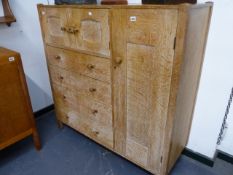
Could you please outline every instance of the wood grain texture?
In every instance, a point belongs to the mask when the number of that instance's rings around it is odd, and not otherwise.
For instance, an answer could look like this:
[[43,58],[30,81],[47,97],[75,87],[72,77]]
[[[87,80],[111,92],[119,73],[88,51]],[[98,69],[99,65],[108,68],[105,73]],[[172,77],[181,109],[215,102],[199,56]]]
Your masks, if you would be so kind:
[[187,12],[187,8],[190,6],[184,5],[183,5],[179,7],[178,19],[177,30],[175,48],[175,53],[173,63],[173,69],[171,81],[171,85],[169,101],[169,105],[168,109],[166,125],[165,130],[165,134],[163,144],[163,151],[162,156],[163,154],[161,169],[160,174],[168,174],[168,170],[167,165],[168,165],[169,155],[171,140],[172,130],[174,118],[174,114],[176,107],[176,102],[177,92],[179,87],[180,75],[180,71],[183,59],[184,44],[185,40],[187,21],[188,23]]
[[152,173],[158,175],[166,175],[175,163],[186,143],[188,137],[200,74],[208,28],[212,3],[192,5],[188,4],[176,5],[140,5],[90,6],[86,5],[80,6],[73,5],[69,6],[64,5],[60,6],[38,6],[42,29],[42,35],[46,38],[46,28],[43,24],[44,17],[41,12],[46,11],[62,10],[60,16],[67,16],[67,24],[65,30],[69,30],[67,38],[68,45],[62,44],[65,42],[48,42],[44,40],[57,117],[59,121],[66,124]]
[[54,44],[57,46],[61,46],[69,48],[76,50],[81,50],[98,54],[101,54],[110,57],[110,51],[109,47],[110,43],[109,24],[108,25],[109,17],[109,13],[107,9],[103,10],[95,9],[85,9],[79,8],[81,9],[63,8],[65,9],[57,8],[53,8],[47,9],[42,7],[38,7],[41,8],[40,14],[41,18],[42,31],[44,29],[44,41],[48,44]]
[[56,48],[48,46],[46,50],[47,50],[48,64],[57,66],[64,69],[73,71],[92,78],[98,80],[110,83],[111,82],[110,65],[111,64],[109,59],[105,59],[100,57],[92,56],[75,52],[70,51],[63,49]]
[[4,48],[0,48],[0,83],[1,81],[0,88],[0,126],[0,150],[28,136],[33,135],[35,147],[40,150],[40,143],[38,134],[36,128],[29,96],[22,65],[19,53]]
[[[175,39],[177,22],[177,10],[155,10],[128,10],[127,17],[128,25],[127,56],[127,126],[127,135],[126,150],[128,147],[129,153],[125,155],[128,156],[150,171],[156,174],[160,173],[160,164],[162,148],[160,144],[163,139],[166,118],[169,99],[169,94],[172,70],[174,50],[173,45]],[[131,21],[131,16],[136,16],[136,21]],[[138,157],[138,152],[142,153]]]
[[105,104],[111,104],[111,88],[110,84],[99,81],[79,74],[78,73],[59,68],[59,67],[50,65],[52,66],[49,66],[50,71],[51,79],[53,83],[56,83],[63,87],[70,86],[79,93],[85,96],[89,96]]
[[171,169],[177,159],[183,150],[187,143],[190,129],[195,105],[196,99],[200,78],[204,56],[205,49],[208,33],[212,7],[210,3],[210,7],[195,9],[189,9],[188,14],[189,18],[188,19],[187,32],[185,42],[185,49],[181,71],[181,75],[179,85],[179,90],[177,98],[176,111],[174,118],[172,135],[171,140],[171,145],[169,159],[169,169]]
[[54,92],[56,103],[56,107],[60,114],[59,116],[59,120],[83,133],[87,135],[92,139],[100,142],[109,148],[113,149],[113,138],[112,115],[112,110],[111,106],[103,104],[100,102],[91,98],[78,93],[73,89],[69,87],[62,87],[55,83],[53,87],[54,87]]
[[66,8],[62,9],[58,8],[52,8],[48,10],[48,9],[41,7],[40,11],[41,25],[43,30],[44,37],[44,41],[47,43],[54,43],[54,44],[66,47],[70,47],[69,34],[61,29],[68,25],[68,9]]
[[126,150],[126,109],[126,57],[126,28],[123,26],[126,26],[126,9],[113,9],[111,12],[111,19],[119,19],[117,20],[111,20],[111,30],[112,50],[112,95],[113,93],[112,100],[113,109],[114,123],[114,150],[121,155],[125,156]]
[[74,34],[69,35],[71,43],[70,47],[73,48],[77,48],[81,50],[86,50],[86,51],[99,53],[108,56],[110,56],[109,42],[110,42],[109,24],[108,25],[109,17],[109,13],[108,9],[71,9],[70,19],[69,20],[68,27],[72,27],[77,28],[78,32]]

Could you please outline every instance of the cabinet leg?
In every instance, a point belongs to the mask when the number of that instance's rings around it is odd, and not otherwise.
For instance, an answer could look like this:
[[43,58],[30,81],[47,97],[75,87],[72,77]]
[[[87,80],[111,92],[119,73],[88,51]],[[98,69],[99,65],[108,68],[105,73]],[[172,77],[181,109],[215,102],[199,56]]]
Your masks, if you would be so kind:
[[40,150],[41,148],[41,144],[38,132],[36,131],[33,132],[33,137],[34,145],[37,150]]
[[61,129],[63,128],[63,123],[59,120],[57,120],[58,127]]

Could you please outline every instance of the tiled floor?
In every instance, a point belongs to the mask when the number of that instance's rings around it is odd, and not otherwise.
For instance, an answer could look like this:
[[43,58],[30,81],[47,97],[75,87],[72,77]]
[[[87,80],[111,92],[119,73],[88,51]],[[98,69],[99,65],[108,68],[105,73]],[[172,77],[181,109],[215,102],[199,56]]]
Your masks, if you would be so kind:
[[[151,175],[149,173],[117,155],[109,151],[68,127],[64,127],[64,129],[58,129],[55,120],[54,113],[53,111],[41,117],[37,121],[38,126],[43,146],[42,150],[38,152],[34,149],[31,138],[28,138],[0,152],[0,175]],[[215,163],[215,167],[211,168],[206,166],[187,157],[182,156],[171,173],[171,175],[233,175],[233,165],[220,160]]]

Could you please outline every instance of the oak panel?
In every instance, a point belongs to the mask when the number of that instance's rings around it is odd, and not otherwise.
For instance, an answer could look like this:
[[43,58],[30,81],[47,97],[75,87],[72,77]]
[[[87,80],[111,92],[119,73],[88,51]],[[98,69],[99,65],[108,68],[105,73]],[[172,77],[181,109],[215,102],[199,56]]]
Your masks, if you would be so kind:
[[[163,150],[161,146],[163,139],[169,101],[169,92],[170,88],[174,53],[174,43],[176,34],[177,20],[177,10],[128,10],[127,13],[127,31],[128,35],[127,44],[127,75],[126,88],[127,113],[126,117],[127,119],[126,152],[126,156],[135,161],[140,165],[155,173],[159,173],[160,171],[161,159]],[[142,30],[144,34],[139,34]]]
[[111,104],[111,88],[109,84],[84,76],[74,72],[65,70],[55,66],[49,66],[49,70],[52,82],[64,87],[69,86],[73,87],[77,92],[84,95],[85,96],[89,96],[105,104]]
[[93,120],[98,123],[108,126],[112,126],[112,109],[111,105],[107,104],[108,105],[101,103],[100,102],[90,97],[82,95],[73,88],[71,87],[65,87],[59,86],[59,84],[54,83],[53,87],[54,91],[54,93],[56,96],[56,101],[59,106],[58,108],[63,107],[61,106],[66,106],[66,108],[71,108],[75,109],[77,113],[79,113],[82,118],[90,120]]
[[110,60],[108,59],[103,58],[79,53],[70,51],[63,49],[56,48],[48,46],[47,49],[48,64],[57,66],[61,68],[82,74],[92,78],[110,83],[111,79],[110,72]]
[[57,45],[66,47],[70,47],[70,45],[69,36],[67,32],[63,31],[62,32],[62,28],[66,27],[68,23],[68,9],[66,8],[63,9],[59,8],[53,8],[49,9],[45,8],[42,8],[40,12],[39,11],[41,18],[41,25],[44,32],[44,41],[47,43],[52,43]]
[[77,48],[81,50],[85,50],[86,51],[99,53],[108,56],[110,56],[110,47],[109,49],[110,42],[109,23],[108,25],[109,17],[109,11],[106,9],[72,9],[69,21],[69,23],[72,27],[77,28],[78,32],[72,35],[70,35],[71,44],[71,48]]

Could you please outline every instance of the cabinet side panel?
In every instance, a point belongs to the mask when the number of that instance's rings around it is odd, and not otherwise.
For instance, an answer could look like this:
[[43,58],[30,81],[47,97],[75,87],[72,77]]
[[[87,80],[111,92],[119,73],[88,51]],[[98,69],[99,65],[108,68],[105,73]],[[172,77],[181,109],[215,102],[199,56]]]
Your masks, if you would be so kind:
[[212,5],[200,8],[194,8],[189,10],[189,17],[188,22],[186,39],[184,49],[184,56],[181,70],[181,74],[178,93],[176,104],[176,109],[174,119],[173,132],[172,132],[170,152],[169,156],[168,169],[170,170],[180,155],[187,143],[188,138],[190,130],[197,92],[199,84],[204,55],[210,20],[212,8]]

